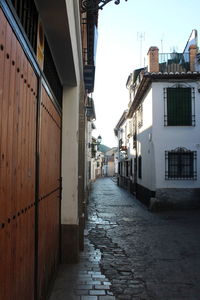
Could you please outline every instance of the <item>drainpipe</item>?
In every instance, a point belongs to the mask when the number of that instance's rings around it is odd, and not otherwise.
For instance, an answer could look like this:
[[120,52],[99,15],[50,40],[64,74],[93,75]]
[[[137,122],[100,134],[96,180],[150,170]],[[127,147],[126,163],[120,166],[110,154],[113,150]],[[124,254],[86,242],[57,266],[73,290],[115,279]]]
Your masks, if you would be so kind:
[[137,165],[138,157],[137,142],[137,112],[136,110],[135,119],[135,136],[136,136],[135,140],[136,148],[135,146],[136,151],[135,149],[136,153],[134,163],[134,189],[136,197],[137,195]]
[[120,157],[120,149],[119,145],[120,135],[119,137],[120,127],[118,130],[118,134],[117,132],[118,136],[118,173],[117,184],[119,187],[120,176],[119,171]]

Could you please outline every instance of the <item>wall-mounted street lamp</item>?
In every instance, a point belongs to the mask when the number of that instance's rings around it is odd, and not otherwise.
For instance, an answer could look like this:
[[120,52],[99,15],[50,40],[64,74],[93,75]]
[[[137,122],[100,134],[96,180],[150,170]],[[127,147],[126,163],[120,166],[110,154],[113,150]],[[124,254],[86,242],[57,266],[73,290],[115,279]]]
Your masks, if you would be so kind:
[[101,145],[102,139],[101,135],[99,135],[96,140],[97,141],[93,142],[94,143],[92,144],[97,146],[97,151],[99,148],[100,143]]
[[[102,8],[107,4],[112,1],[114,1],[115,4],[118,5],[120,4],[120,0],[82,0],[81,4],[81,8],[82,12],[96,12],[100,9],[104,9]],[[124,0],[127,1],[129,0]]]
[[[91,149],[92,157],[94,158],[96,157],[96,153],[98,150],[100,143],[101,145],[102,137],[100,135],[96,138],[98,139],[94,139],[94,137],[91,144]],[[95,147],[96,146],[98,147]]]
[[101,135],[99,135],[96,140],[96,143],[97,145],[101,144],[102,140],[102,139]]
[[102,138],[100,134],[96,139],[96,141],[93,141],[92,144],[93,146],[97,146],[97,151],[98,149],[98,148],[102,141]]

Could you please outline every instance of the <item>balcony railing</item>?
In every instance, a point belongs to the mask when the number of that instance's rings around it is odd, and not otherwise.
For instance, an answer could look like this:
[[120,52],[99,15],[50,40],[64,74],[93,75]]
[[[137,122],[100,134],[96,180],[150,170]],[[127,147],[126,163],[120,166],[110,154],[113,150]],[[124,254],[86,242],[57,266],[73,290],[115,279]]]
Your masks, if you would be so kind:
[[189,53],[178,53],[175,52],[171,53],[160,53],[159,56],[159,71],[162,72],[174,72],[172,73],[179,72],[185,72],[189,71],[190,67],[189,60]]

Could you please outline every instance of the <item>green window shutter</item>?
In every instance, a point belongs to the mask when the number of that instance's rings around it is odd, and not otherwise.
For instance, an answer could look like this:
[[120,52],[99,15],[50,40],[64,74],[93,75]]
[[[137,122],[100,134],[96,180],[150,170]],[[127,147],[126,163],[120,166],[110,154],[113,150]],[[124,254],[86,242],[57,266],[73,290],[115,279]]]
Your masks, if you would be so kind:
[[167,125],[170,126],[191,126],[192,124],[192,113],[191,92],[191,88],[167,88],[167,121],[168,119]]

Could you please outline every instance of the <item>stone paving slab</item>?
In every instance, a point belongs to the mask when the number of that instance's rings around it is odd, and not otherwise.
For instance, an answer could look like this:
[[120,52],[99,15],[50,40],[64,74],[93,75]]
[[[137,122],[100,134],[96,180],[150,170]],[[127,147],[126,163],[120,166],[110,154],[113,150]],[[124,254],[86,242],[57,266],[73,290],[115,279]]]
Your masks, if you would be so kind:
[[116,300],[111,290],[111,284],[104,274],[101,272],[100,265],[101,255],[100,250],[94,248],[94,247],[90,242],[87,237],[88,230],[86,230],[85,244],[84,248],[85,250],[80,255],[80,263],[73,265],[61,265],[49,300]]

